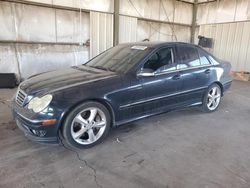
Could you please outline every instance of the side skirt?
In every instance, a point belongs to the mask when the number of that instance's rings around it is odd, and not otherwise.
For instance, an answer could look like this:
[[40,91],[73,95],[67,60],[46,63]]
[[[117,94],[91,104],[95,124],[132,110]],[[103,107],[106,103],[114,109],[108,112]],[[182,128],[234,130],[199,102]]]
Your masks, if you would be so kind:
[[195,103],[187,105],[180,107],[178,107],[173,109],[160,111],[145,115],[130,119],[116,122],[115,123],[114,127],[116,127],[129,123],[140,120],[146,118],[157,115],[173,111],[177,111],[184,108],[185,110],[185,108],[194,107],[202,105],[202,102],[198,102],[196,103]]

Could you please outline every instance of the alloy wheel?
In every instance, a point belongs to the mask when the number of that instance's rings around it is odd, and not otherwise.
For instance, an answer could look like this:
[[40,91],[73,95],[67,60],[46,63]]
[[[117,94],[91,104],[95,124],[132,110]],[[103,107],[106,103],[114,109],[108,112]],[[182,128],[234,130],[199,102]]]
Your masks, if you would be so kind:
[[94,108],[87,108],[83,110],[75,116],[72,122],[71,127],[71,135],[74,140],[78,143],[82,145],[88,145],[93,143],[97,141],[103,134],[106,128],[107,124],[106,116],[102,110],[96,107],[92,107]]
[[207,106],[210,111],[211,111],[215,110],[218,106],[220,102],[221,98],[221,89],[217,86],[215,86],[211,88],[208,93],[207,102]]

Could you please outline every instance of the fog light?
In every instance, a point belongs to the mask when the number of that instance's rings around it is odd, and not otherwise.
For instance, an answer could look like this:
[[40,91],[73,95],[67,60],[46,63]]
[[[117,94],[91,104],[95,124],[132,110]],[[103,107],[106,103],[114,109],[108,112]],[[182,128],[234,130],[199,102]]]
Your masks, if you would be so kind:
[[33,134],[37,136],[42,137],[46,135],[46,131],[44,130],[31,130]]
[[42,137],[46,135],[46,131],[42,130],[39,131],[40,135],[38,136]]

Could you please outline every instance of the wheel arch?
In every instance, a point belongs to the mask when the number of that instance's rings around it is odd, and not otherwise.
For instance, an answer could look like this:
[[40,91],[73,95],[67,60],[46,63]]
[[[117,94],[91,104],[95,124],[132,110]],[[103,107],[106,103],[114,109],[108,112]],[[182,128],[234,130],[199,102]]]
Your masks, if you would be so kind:
[[212,84],[216,84],[220,86],[219,87],[221,88],[221,94],[223,97],[224,89],[222,83],[218,81],[217,81],[213,83],[210,85],[211,87]]
[[74,104],[64,112],[60,121],[60,126],[59,124],[58,132],[60,131],[62,126],[66,119],[68,115],[73,109],[82,104],[86,102],[97,102],[105,106],[108,110],[110,114],[111,120],[111,126],[112,128],[115,124],[115,117],[113,109],[110,103],[104,99],[100,99],[94,98],[92,99],[88,99],[78,102]]
[[204,92],[202,96],[202,100],[205,96],[206,92],[213,84],[217,84],[221,89],[221,94],[223,97],[223,92],[224,92],[222,83],[218,81],[214,81],[216,82],[212,82],[207,88]]

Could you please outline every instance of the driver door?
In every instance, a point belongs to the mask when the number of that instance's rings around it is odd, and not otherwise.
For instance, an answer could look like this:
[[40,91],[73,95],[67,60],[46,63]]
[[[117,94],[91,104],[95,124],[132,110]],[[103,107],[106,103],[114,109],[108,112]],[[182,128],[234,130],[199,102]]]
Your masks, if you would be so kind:
[[175,60],[175,52],[174,47],[164,47],[157,50],[145,63],[142,67],[140,71],[145,72],[154,72],[153,76],[143,76],[139,77],[142,84],[143,90],[146,96],[143,102],[143,110],[145,114],[152,114],[166,111],[174,108],[178,106],[178,99],[174,96],[180,91],[181,83],[181,78],[180,73],[177,69],[177,66]]

